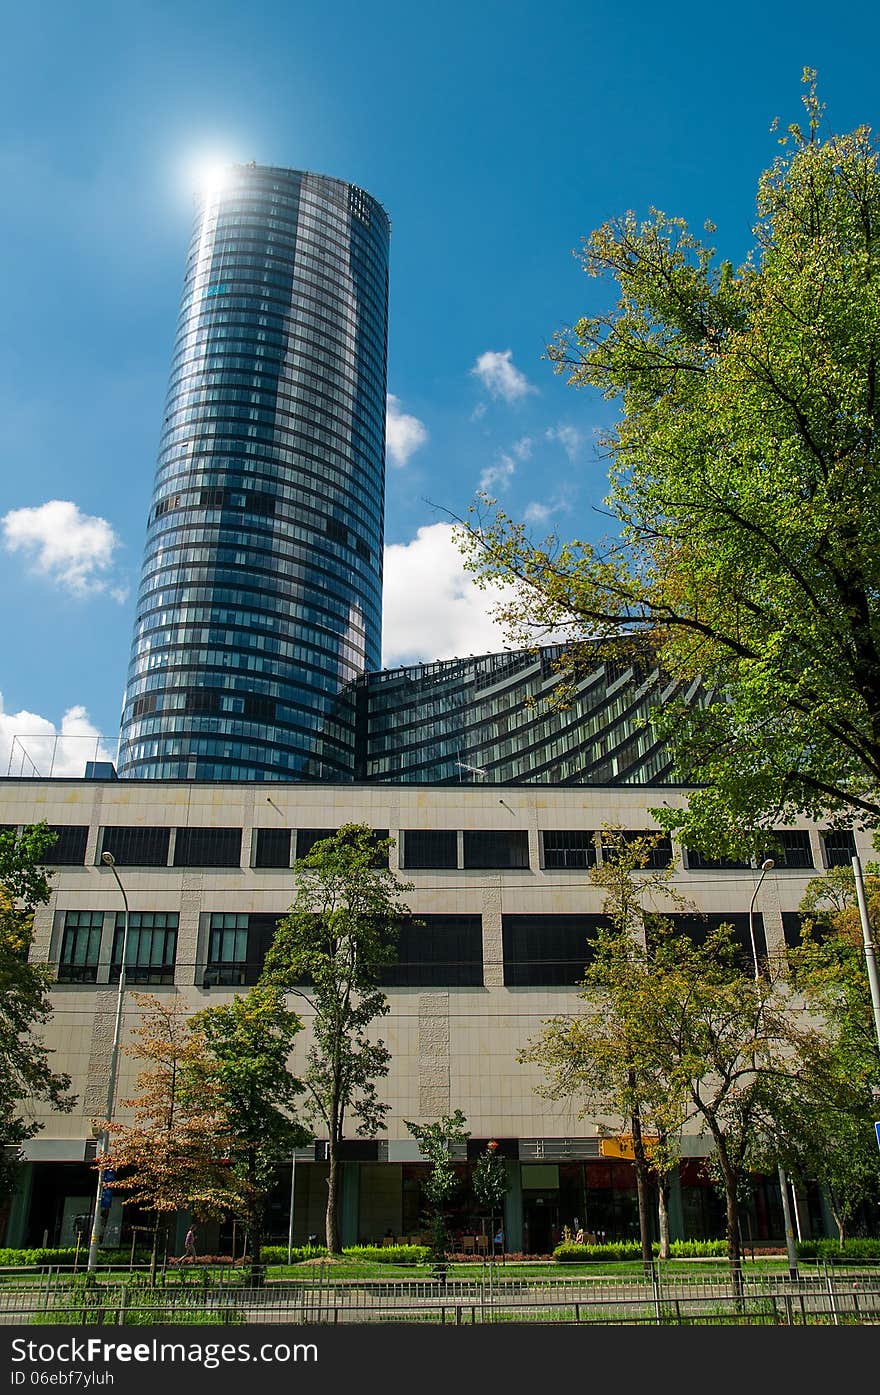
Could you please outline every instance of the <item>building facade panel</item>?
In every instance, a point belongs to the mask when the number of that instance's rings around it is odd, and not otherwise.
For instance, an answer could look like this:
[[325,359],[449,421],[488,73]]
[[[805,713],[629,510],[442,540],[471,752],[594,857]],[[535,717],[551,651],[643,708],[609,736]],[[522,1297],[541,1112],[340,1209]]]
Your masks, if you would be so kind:
[[[81,1155],[92,1139],[92,1122],[103,1110],[116,990],[111,953],[122,904],[110,869],[100,865],[99,827],[166,827],[173,830],[240,829],[240,865],[234,867],[126,866],[119,869],[132,913],[164,933],[176,916],[174,983],[127,983],[123,1023],[126,1040],[141,1013],[135,993],[178,994],[193,1012],[245,990],[271,933],[271,920],[284,914],[294,898],[296,870],[252,866],[254,830],[335,828],[352,821],[387,830],[398,843],[407,829],[530,833],[529,847],[537,849],[542,829],[650,828],[652,791],[631,787],[517,786],[503,791],[481,784],[420,787],[294,782],[275,785],[267,798],[265,783],[3,780],[0,785],[4,825],[18,826],[40,820],[88,827],[93,862],[54,870],[52,903],[37,913],[37,953],[58,968],[67,916],[101,918],[96,976],[57,983],[46,1038],[72,1076],[80,1100],[72,1115],[41,1113],[43,1144]],[[405,1121],[425,1121],[460,1107],[474,1138],[510,1139],[517,1170],[545,1156],[581,1157],[616,1120],[581,1116],[580,1103],[542,1100],[538,1067],[517,1064],[517,1053],[548,1018],[577,1008],[573,942],[601,915],[601,895],[584,867],[546,868],[533,856],[528,867],[401,870],[415,885],[405,898],[415,918],[424,918],[429,935],[448,933],[467,961],[450,965],[449,982],[442,982],[442,942],[433,938],[419,967],[418,936],[408,932],[405,981],[386,986],[391,1013],[373,1027],[392,1050],[391,1071],[380,1092],[390,1106],[386,1132],[375,1141],[385,1158],[412,1145]],[[672,885],[714,921],[729,915],[742,929],[758,873],[755,868],[690,870],[677,852]],[[785,935],[793,939],[793,917],[813,868],[783,867],[766,876],[755,909],[770,952],[784,952]],[[407,1163],[378,1160],[374,1166],[391,1168],[347,1235],[348,1242],[380,1238],[391,1220],[376,1229],[393,1193],[402,1207]],[[242,927],[256,956],[247,981],[210,973],[212,923],[232,936]],[[515,1249],[537,1244],[538,1194],[564,1221],[568,1182],[551,1192],[520,1191],[526,1201],[520,1214],[511,1193],[510,1237]],[[122,1056],[118,1100],[133,1094],[137,1062]],[[291,1062],[302,1064],[309,1041],[309,1006],[293,1000],[305,1023]],[[518,971],[510,973],[510,945],[526,946]],[[686,799],[686,791],[669,786],[662,798],[673,806]],[[706,1197],[696,1192],[687,1205],[705,1218]],[[606,1200],[595,1214],[617,1215],[624,1204]],[[321,1163],[302,1164],[300,1187],[313,1187],[304,1175]],[[872,850],[858,831],[854,842],[865,858]],[[62,1172],[55,1179],[61,1193],[75,1175]],[[706,1143],[694,1135],[690,1142],[697,1155]],[[803,821],[800,830],[817,839],[815,830]],[[153,802],[140,808],[139,790]]]

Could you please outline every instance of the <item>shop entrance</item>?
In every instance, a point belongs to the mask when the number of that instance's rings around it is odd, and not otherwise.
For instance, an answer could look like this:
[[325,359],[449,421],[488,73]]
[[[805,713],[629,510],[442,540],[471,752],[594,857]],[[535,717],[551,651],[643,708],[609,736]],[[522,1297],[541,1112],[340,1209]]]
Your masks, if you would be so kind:
[[523,1197],[523,1240],[524,1252],[528,1254],[550,1254],[560,1238],[558,1192],[551,1193],[525,1193]]

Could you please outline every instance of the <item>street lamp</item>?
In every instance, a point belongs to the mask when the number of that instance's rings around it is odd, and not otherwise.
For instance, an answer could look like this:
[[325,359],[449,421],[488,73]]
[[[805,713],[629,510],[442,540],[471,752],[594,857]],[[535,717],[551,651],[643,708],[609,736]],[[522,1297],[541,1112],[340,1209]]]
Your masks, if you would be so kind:
[[859,913],[862,931],[875,1031],[879,1050],[880,1048],[880,981],[878,973],[876,956],[866,901],[861,863],[858,854],[853,853],[851,861],[854,875]]
[[[795,1280],[798,1276],[797,1256],[792,1223],[786,1174],[781,1163],[778,1163],[778,1177],[781,1193],[788,1264],[790,1277]],[[761,864],[761,874],[756,884],[749,907],[749,930],[755,981],[759,983],[760,975],[754,928],[754,908],[761,885],[766,875],[775,865],[774,860],[768,857]]]
[[[115,859],[108,850],[102,853],[102,863],[110,867],[122,896],[124,908],[124,923],[120,970],[117,993],[116,1013],[110,1060],[107,1099],[104,1127],[98,1140],[98,1156],[108,1153],[110,1139],[109,1126],[112,1121],[114,1112],[120,1041],[130,915],[127,896],[116,869]],[[96,1269],[98,1247],[103,1229],[101,1222],[101,1205],[103,1198],[104,1175],[103,1168],[99,1165],[95,1205],[87,1264],[87,1270],[92,1271]]]

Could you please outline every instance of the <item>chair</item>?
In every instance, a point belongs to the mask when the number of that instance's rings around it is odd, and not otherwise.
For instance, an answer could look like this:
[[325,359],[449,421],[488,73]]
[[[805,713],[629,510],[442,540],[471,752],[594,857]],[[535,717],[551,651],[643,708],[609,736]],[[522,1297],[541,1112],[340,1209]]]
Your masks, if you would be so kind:
[[475,1237],[477,1252],[483,1254],[488,1253],[489,1245],[489,1237],[483,1234],[481,1234]]
[[461,1237],[461,1252],[466,1255],[475,1253],[475,1239],[477,1238],[472,1235],[466,1235]]
[[381,1243],[383,1247],[392,1246],[396,1245],[397,1243],[396,1237],[385,1235],[382,1239]]

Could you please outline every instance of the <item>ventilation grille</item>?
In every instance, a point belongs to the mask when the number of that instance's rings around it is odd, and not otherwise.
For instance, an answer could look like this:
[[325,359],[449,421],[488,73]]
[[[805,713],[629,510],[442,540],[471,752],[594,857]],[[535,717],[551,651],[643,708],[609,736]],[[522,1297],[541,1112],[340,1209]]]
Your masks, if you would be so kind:
[[521,1139],[519,1145],[519,1156],[522,1161],[553,1161],[587,1159],[594,1159],[600,1156],[599,1141],[597,1137],[585,1138],[549,1138]]

